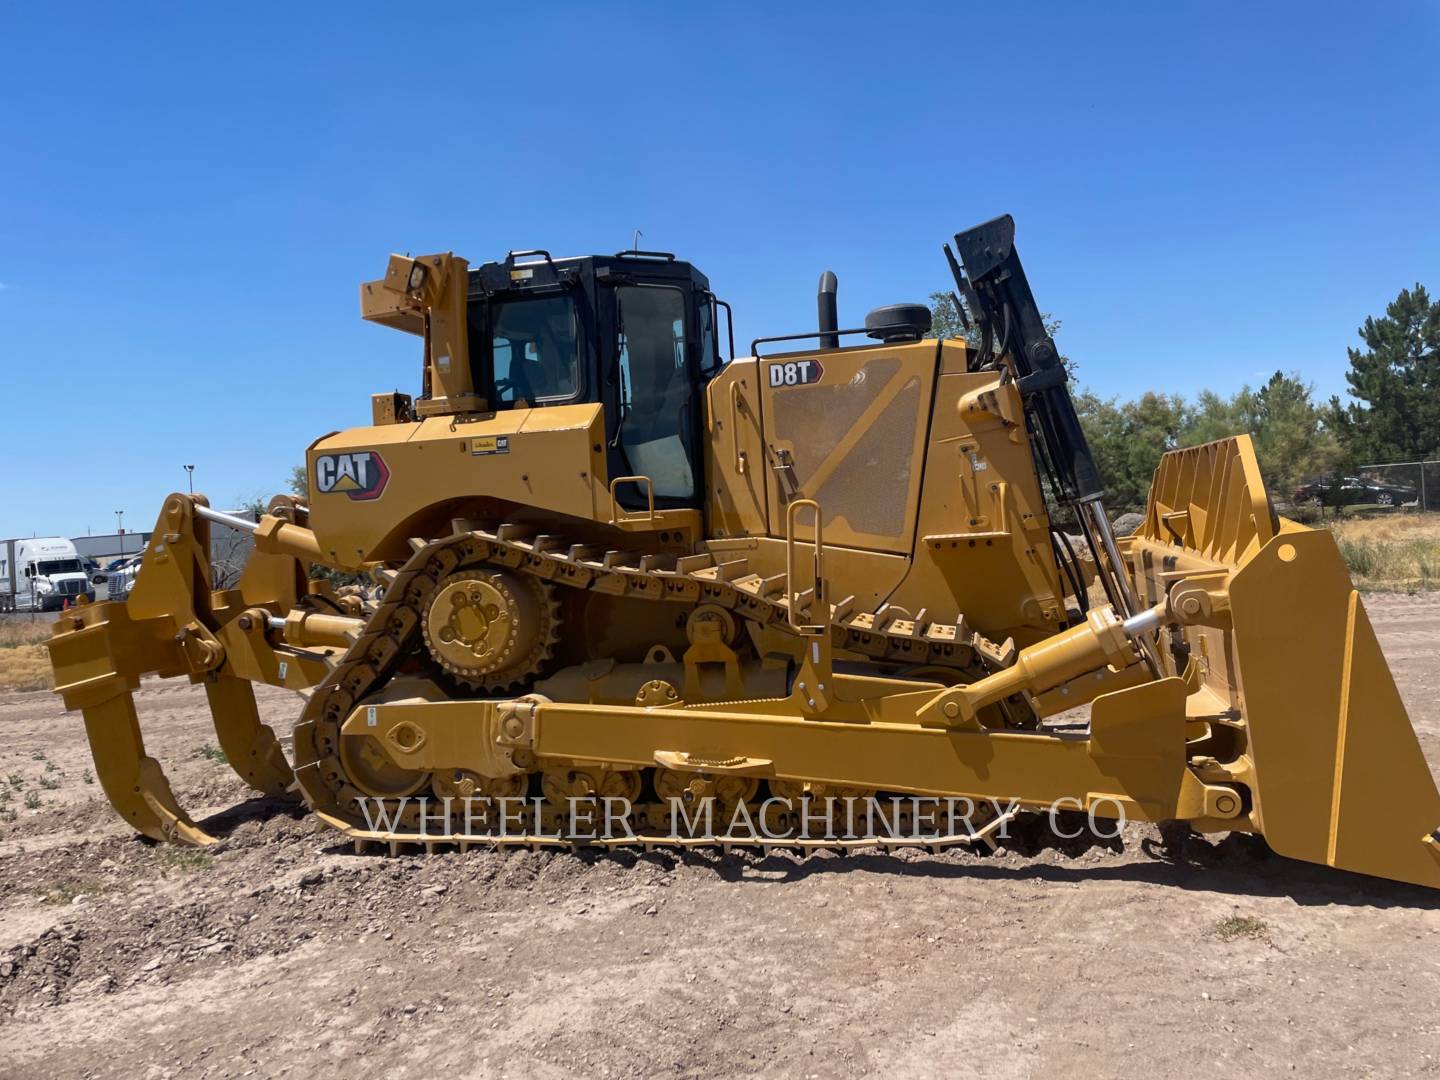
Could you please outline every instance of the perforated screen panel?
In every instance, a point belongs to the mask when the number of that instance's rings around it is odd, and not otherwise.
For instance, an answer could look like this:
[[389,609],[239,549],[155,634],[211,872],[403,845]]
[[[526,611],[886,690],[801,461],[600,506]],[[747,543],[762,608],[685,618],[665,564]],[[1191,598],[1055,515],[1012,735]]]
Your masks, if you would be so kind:
[[774,391],[774,430],[777,439],[792,447],[796,458],[797,477],[803,485],[820,463],[830,456],[840,441],[854,426],[866,409],[899,371],[900,360],[880,357],[861,367],[849,378],[809,386],[787,387]]
[[827,543],[858,543],[893,550],[908,550],[910,490],[918,468],[916,442],[928,396],[915,368],[894,357],[854,358],[855,367],[847,371],[839,359],[826,356],[824,378],[817,384],[773,388],[766,405],[776,447],[790,449],[800,495],[818,500],[824,512]]
[[920,382],[912,377],[850,452],[842,458],[833,471],[813,493],[825,513],[826,524],[843,522],[856,532],[899,540],[904,535],[912,466],[912,450],[919,418]]

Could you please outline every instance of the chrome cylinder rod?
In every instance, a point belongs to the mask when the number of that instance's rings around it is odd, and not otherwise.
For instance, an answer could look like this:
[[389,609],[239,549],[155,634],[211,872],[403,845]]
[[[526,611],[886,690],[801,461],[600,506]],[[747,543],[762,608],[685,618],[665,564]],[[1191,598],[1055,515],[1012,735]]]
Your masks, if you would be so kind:
[[212,522],[224,525],[233,529],[253,533],[258,528],[257,523],[239,517],[214,510],[206,506],[195,504],[195,510],[197,515]]
[[[1113,602],[1117,601],[1123,619],[1127,620],[1146,614],[1140,611],[1136,594],[1115,541],[1115,536],[1099,496],[1080,501],[1077,507],[1079,513],[1088,517],[1089,529],[1086,534],[1091,540],[1092,551],[1102,583],[1108,583],[1106,590]],[[1158,627],[1158,621],[1156,625],[1129,635],[1135,642],[1152,674],[1158,677],[1161,673],[1160,655],[1152,634]]]
[[1126,635],[1132,639],[1138,638],[1154,632],[1164,623],[1165,605],[1161,604],[1138,613],[1123,620],[1122,628]]

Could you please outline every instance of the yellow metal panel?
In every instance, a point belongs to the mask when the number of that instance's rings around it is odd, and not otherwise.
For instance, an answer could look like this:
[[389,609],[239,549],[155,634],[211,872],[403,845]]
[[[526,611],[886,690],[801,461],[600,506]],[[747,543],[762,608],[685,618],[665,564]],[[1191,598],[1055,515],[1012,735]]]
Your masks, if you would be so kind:
[[1265,490],[1249,435],[1243,435],[1173,452],[1162,456],[1149,496],[1145,521],[1139,531],[1144,537],[1164,543],[1178,543],[1204,557],[1228,563],[1241,563],[1274,535],[1278,524]]
[[[842,546],[908,553],[911,549],[938,344],[929,340],[913,343],[769,356],[759,359],[763,423],[770,480],[769,517],[771,535],[783,535],[784,505],[792,497],[814,498],[823,506],[826,541]],[[794,468],[776,473],[788,454]],[[795,490],[788,488],[787,477],[793,477]]]
[[[401,556],[410,535],[433,535],[448,528],[448,521],[482,502],[493,507],[514,504],[583,520],[609,522],[609,503],[604,462],[602,409],[597,403],[498,412],[468,423],[435,416],[415,423],[353,429],[317,442],[307,454],[312,526],[323,548],[339,566],[357,566],[371,560]],[[320,460],[367,453],[377,454],[389,476],[382,490],[372,496],[334,483],[330,491],[319,490],[333,465],[320,472]]]
[[940,374],[963,374],[968,372],[970,359],[974,353],[966,342],[962,339],[945,339],[940,342]]
[[1107,694],[1094,703],[1097,717],[1091,740],[1020,734],[971,732],[886,723],[836,723],[783,715],[784,703],[771,703],[767,713],[750,714],[712,709],[661,710],[564,704],[542,704],[536,722],[536,752],[546,756],[652,765],[657,751],[714,759],[738,755],[773,762],[773,776],[941,796],[950,795],[1019,800],[1025,805],[1047,806],[1062,796],[1072,796],[1086,806],[1109,796],[1123,801],[1129,814],[1150,821],[1176,816],[1184,795],[1193,799],[1199,784],[1184,770],[1183,683],[1172,679]]
[[1234,578],[1230,590],[1236,652],[1252,746],[1260,820],[1267,842],[1281,855],[1440,888],[1440,857],[1435,843],[1424,840],[1440,828],[1440,795],[1338,550],[1329,532],[1289,532],[1270,541]]
[[997,640],[1012,636],[1023,646],[1058,628],[1064,619],[1063,595],[1051,545],[1048,519],[1025,432],[1022,407],[1014,384],[1002,386],[996,373],[941,375],[925,458],[925,478],[912,571],[891,601],[913,610],[928,608],[931,619],[952,619],[963,614],[969,624]]
[[761,401],[757,360],[749,358],[732,361],[707,385],[705,399],[706,431],[706,500],[713,536],[762,535],[768,531],[766,492],[769,476],[760,422]]

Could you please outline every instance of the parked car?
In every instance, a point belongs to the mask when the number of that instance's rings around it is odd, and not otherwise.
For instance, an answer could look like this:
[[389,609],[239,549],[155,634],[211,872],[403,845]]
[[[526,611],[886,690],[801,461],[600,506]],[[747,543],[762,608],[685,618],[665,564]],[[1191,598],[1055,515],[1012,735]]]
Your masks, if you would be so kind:
[[1318,502],[1327,506],[1359,505],[1401,506],[1418,503],[1419,493],[1415,488],[1400,484],[1393,484],[1350,475],[1310,478],[1295,489],[1294,498],[1297,503]]

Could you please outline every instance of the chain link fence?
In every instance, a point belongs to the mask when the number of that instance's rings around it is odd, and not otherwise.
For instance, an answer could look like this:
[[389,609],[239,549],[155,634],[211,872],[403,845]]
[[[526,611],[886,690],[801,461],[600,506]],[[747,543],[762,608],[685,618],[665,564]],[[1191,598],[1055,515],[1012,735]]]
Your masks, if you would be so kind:
[[1431,460],[1366,466],[1359,471],[1364,475],[1372,476],[1376,482],[1392,485],[1398,489],[1399,505],[1422,511],[1440,511],[1440,460]]
[[1440,511],[1440,460],[1370,464],[1306,479],[1294,490],[1294,502],[1300,506],[1386,510]]

